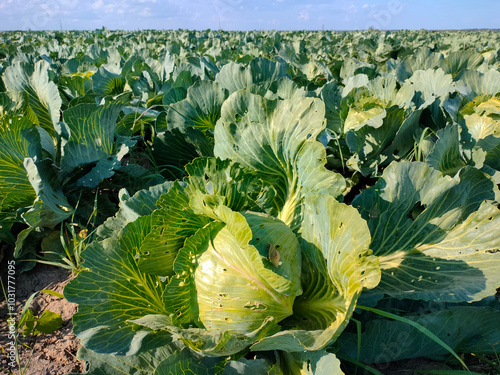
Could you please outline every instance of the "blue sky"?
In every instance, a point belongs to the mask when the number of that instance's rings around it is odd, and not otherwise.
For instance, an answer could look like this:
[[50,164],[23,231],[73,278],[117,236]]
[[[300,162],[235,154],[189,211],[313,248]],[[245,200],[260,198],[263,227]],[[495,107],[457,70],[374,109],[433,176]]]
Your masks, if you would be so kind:
[[305,30],[331,29],[336,30],[361,30],[371,27],[379,29],[455,29],[478,28],[500,28],[500,0],[494,0],[349,0],[345,1],[277,0],[91,0],[84,1],[72,0],[0,0],[0,30],[29,29],[35,30],[58,29],[95,29],[104,26],[110,29],[176,29],[180,28],[201,29],[248,30],[256,29]]

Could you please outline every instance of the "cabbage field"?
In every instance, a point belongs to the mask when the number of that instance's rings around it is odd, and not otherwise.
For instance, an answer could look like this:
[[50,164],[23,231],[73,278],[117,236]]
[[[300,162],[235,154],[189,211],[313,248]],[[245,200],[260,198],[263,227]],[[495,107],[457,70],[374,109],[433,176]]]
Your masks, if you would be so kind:
[[482,362],[484,373],[500,374],[500,50],[500,33],[492,31],[296,32],[258,31],[110,31],[105,28],[91,32],[0,32],[0,239],[6,264],[15,264],[18,275],[43,262],[72,270],[75,276],[64,289],[64,298],[79,305],[72,327],[82,345],[77,358],[87,361],[87,374],[178,375],[287,374],[384,374],[379,364],[425,357],[448,363],[456,374],[472,373],[470,358]]

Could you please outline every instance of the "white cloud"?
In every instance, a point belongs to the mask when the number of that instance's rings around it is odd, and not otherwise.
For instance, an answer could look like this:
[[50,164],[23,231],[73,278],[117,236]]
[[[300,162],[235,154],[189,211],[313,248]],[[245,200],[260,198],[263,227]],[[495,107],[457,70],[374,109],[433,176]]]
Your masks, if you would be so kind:
[[2,1],[0,4],[0,9],[2,9],[6,7],[7,5],[8,7],[8,4],[12,3],[13,0],[8,0],[6,1]]
[[353,2],[342,7],[343,10],[348,13],[356,13],[358,12],[358,8]]
[[298,18],[299,20],[303,20],[308,21],[309,19],[309,12],[307,11],[301,11]]
[[308,4],[308,5],[303,6],[301,10],[300,11],[299,15],[297,18],[298,20],[302,20],[307,21],[310,19],[310,13],[312,9],[312,5]]
[[152,8],[147,7],[143,9],[140,14],[143,17],[151,17],[153,15],[151,9]]
[[102,0],[98,0],[94,1],[91,5],[91,8],[95,10],[98,10],[102,8],[104,4],[104,1]]
[[128,1],[124,1],[120,2],[112,1],[96,0],[91,4],[91,8],[95,11],[106,14],[114,14],[118,12],[118,10],[123,9],[128,9],[130,8],[130,4],[128,4]]

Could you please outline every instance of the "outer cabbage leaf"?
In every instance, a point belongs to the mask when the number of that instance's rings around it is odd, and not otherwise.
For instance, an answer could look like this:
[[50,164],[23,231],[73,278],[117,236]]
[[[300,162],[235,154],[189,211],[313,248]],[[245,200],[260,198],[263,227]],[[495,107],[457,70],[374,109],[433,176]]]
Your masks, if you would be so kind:
[[[180,350],[183,345],[179,342],[172,343],[168,338],[161,347],[142,352],[134,355],[124,356],[120,356],[105,354],[99,354],[83,347],[79,349],[77,356],[78,359],[86,361],[89,367],[85,374],[92,375],[164,375],[175,374],[184,375],[188,372],[195,374],[207,374],[211,375],[220,374],[224,371],[224,366],[226,359],[202,357],[185,348]],[[267,366],[269,366],[267,361],[263,360]]]
[[85,374],[89,375],[152,375],[156,374],[156,370],[162,361],[167,358],[174,357],[178,350],[174,345],[167,345],[164,341],[163,346],[143,352],[138,354],[126,356],[119,356],[107,354],[98,354],[82,346],[78,351],[77,358],[85,361],[90,364]]
[[165,182],[165,183],[153,186],[146,190],[140,190],[131,197],[125,188],[121,189],[118,194],[119,204],[119,210],[114,217],[109,217],[97,230],[98,236],[102,238],[110,237],[115,232],[121,229],[127,224],[134,221],[139,217],[149,215],[156,209],[161,207],[156,204],[161,195],[167,192],[174,183],[170,181]]
[[275,333],[280,329],[272,317],[263,321],[261,325],[255,331],[244,333],[218,329],[208,330],[197,328],[185,328],[169,327],[169,330],[185,344],[197,353],[205,355],[218,357],[223,356],[228,356],[246,350],[252,343]]
[[344,375],[344,373],[340,367],[340,362],[334,354],[319,349],[318,351],[312,352],[293,353],[281,352],[280,356],[283,361],[282,368],[285,374],[317,375]]
[[465,70],[475,70],[483,63],[484,59],[483,55],[472,50],[460,50],[452,52],[448,55],[440,62],[440,66],[446,74],[450,74],[455,77]]
[[[352,77],[361,76],[366,76],[366,79],[373,78],[376,73],[377,67],[373,64],[354,58],[349,58],[345,59],[342,63],[339,74],[340,77],[344,82],[348,80]],[[360,43],[364,43],[361,40]]]
[[242,89],[246,89],[250,88],[253,83],[252,74],[250,70],[246,68],[241,64],[234,62],[230,62],[224,65],[219,72],[216,77],[216,81],[223,87],[228,90],[230,94],[237,91]]
[[83,271],[65,287],[64,293],[66,300],[79,304],[79,312],[73,316],[74,332],[85,347],[99,353],[121,355],[133,355],[144,349],[161,346],[170,335],[162,331],[152,335],[153,331],[144,327],[140,328],[130,321],[152,314],[167,314],[164,308],[162,296],[164,284],[158,277],[146,274],[139,269],[136,256],[144,238],[151,228],[150,216],[143,216],[125,226],[117,235],[100,242],[94,242],[86,248],[83,257],[87,270]]
[[405,118],[388,145],[382,153],[385,158],[387,156],[386,163],[391,161],[394,159],[399,160],[407,156],[411,156],[415,151],[415,143],[419,144],[420,151],[426,156],[432,148],[433,144],[429,139],[425,138],[422,141],[422,134],[428,130],[420,128],[420,118],[424,109],[415,110],[411,109],[405,111]]
[[356,197],[353,204],[368,223],[372,237],[371,248],[379,258],[383,278],[375,292],[388,294],[392,297],[444,301],[476,301],[493,294],[500,283],[500,278],[496,269],[500,266],[498,226],[500,222],[500,210],[486,200],[494,199],[493,184],[482,172],[470,167],[463,168],[455,178],[445,176],[425,164],[417,162],[401,162],[390,165],[376,184]]
[[[150,99],[154,99],[162,88],[161,81],[158,74],[154,72],[149,65],[145,62],[144,58],[138,55],[133,55],[122,67],[121,74],[128,84],[136,97],[137,96],[145,103]],[[158,99],[162,97],[164,93],[160,95],[159,94]]]
[[332,81],[327,83],[322,87],[321,94],[321,98],[325,104],[325,114],[327,121],[326,127],[330,130],[337,134],[341,134],[343,127],[342,128],[341,109],[341,102],[342,98],[341,91],[341,87],[336,81]]
[[402,62],[397,66],[396,70],[396,74],[399,82],[402,83],[412,76],[417,70],[426,69],[434,69],[442,64],[443,55],[440,53],[431,52],[431,51],[427,46],[422,48],[418,48],[416,51],[412,51],[412,53],[404,58]]
[[106,70],[102,65],[95,74],[92,75],[93,89],[94,93],[105,96],[108,95],[118,95],[122,93],[124,89],[125,84],[125,80],[119,75]]
[[374,288],[380,280],[380,271],[377,258],[371,255],[369,250],[370,234],[366,223],[354,208],[338,202],[332,196],[308,196],[306,200],[302,226],[300,230],[302,250],[302,284],[303,294],[296,298],[294,305],[294,315],[282,323],[293,330],[284,330],[253,345],[251,350],[273,350],[278,349],[290,352],[322,349],[338,337],[347,324],[355,307],[357,299],[363,288]]
[[251,210],[271,210],[272,206],[271,203],[275,193],[273,187],[263,182],[255,172],[251,172],[245,169],[238,164],[226,159],[222,160],[215,158],[197,158],[185,167],[188,176],[185,180],[187,184],[186,190],[190,197],[190,204],[193,209],[198,212],[206,212],[210,215],[210,210],[206,211],[208,201],[219,202],[228,207],[234,211]]
[[33,65],[18,61],[14,62],[11,66],[7,67],[4,73],[5,86],[15,102],[22,107],[28,118],[35,124],[40,126],[54,138],[59,131],[60,112],[62,101],[56,84],[50,79],[49,74],[50,65],[47,61],[41,60]]
[[255,358],[249,360],[245,358],[241,358],[238,360],[232,360],[227,362],[224,368],[222,375],[253,375],[257,374],[276,375],[282,375],[283,373],[279,368],[279,364],[274,364],[266,358]]
[[261,85],[266,88],[269,88],[273,82],[287,75],[284,65],[278,62],[272,61],[263,57],[259,57],[254,59],[250,62],[249,66],[252,76],[253,83],[257,83]]
[[188,349],[183,349],[183,350],[175,353],[169,356],[161,362],[154,373],[154,375],[184,375],[189,373],[199,375],[213,375],[221,373],[225,359],[220,360],[197,356]]
[[374,128],[378,128],[382,126],[384,117],[386,117],[386,112],[382,105],[374,100],[373,102],[362,100],[361,98],[357,98],[357,100],[355,100],[355,104],[360,106],[360,108],[351,108],[349,111],[344,123],[344,132],[346,133],[350,130],[358,130],[365,125],[370,126]]
[[[359,361],[366,363],[383,363],[418,357],[432,357],[445,356],[450,353],[441,346],[405,322],[382,319],[375,319],[365,323],[361,337],[361,349],[358,353],[357,335],[353,333],[344,333],[339,340],[339,354],[352,358],[356,358],[359,352]],[[498,351],[500,339],[500,312],[487,307],[465,306],[448,308],[419,315],[408,315],[404,317],[424,326],[458,353],[494,353]]]
[[186,132],[186,129],[191,127],[198,129],[204,133],[210,133],[214,128],[216,123],[220,116],[221,107],[227,96],[227,91],[216,82],[208,81],[199,81],[187,89],[187,98],[171,105],[170,106],[167,117],[167,122],[169,129],[178,129],[182,132]]
[[307,91],[303,87],[299,87],[294,81],[287,77],[283,77],[279,79],[272,85],[271,90],[276,92],[276,96],[280,99],[292,99],[297,97],[301,97],[310,96]]
[[297,71],[294,71],[294,79],[302,84],[306,85],[310,83],[320,85],[326,80],[331,78],[332,74],[325,62],[320,61],[309,55],[303,53],[299,55],[295,55],[295,57],[291,64]]
[[161,112],[156,111],[150,108],[146,108],[141,106],[131,106],[130,105],[123,107],[123,116],[116,126],[115,131],[116,134],[123,137],[132,137],[136,134],[144,134],[148,129],[153,128],[156,119]]
[[479,95],[496,95],[500,90],[500,72],[492,69],[484,73],[480,72],[476,70],[468,70],[461,74],[460,78],[470,89],[467,95],[473,98]]
[[457,88],[454,83],[451,74],[445,74],[441,68],[434,70],[430,69],[426,70],[417,70],[401,87],[397,94],[398,100],[402,100],[413,92],[414,94],[412,100],[417,110],[427,109],[430,113],[430,117],[432,121],[427,120],[429,123],[428,127],[439,129],[445,127],[447,123],[447,119],[443,109],[443,104],[449,98],[450,94],[456,92]]
[[36,164],[32,158],[28,158],[24,160],[24,166],[27,172],[27,175],[31,185],[35,191],[37,196],[30,209],[22,214],[24,221],[32,228],[41,226],[46,227],[53,227],[67,218],[72,214],[74,210],[68,203],[61,189],[55,190],[49,182],[54,180],[51,169],[52,165],[50,159]]
[[[42,148],[39,128],[30,123],[25,117],[19,117],[3,116],[0,120],[0,136],[2,140],[0,147],[0,219],[10,221],[21,221],[21,216],[23,221],[31,227],[26,230],[30,231],[36,227],[53,227],[71,215],[73,210],[60,190],[52,188],[51,182],[58,179],[54,176],[52,163],[49,159],[42,160]],[[16,256],[20,254],[21,248],[19,245],[15,251]]]
[[0,144],[0,215],[10,215],[11,219],[15,219],[17,209],[31,206],[37,194],[30,183],[24,164],[25,157],[40,160],[42,154],[42,150],[40,140],[40,136],[36,128],[25,117],[13,117],[5,116],[0,118],[0,138],[2,141]]
[[[395,78],[391,76],[378,77],[366,82],[363,86],[355,87],[341,101],[341,111],[340,115],[343,121],[343,129],[348,147],[351,155],[346,165],[366,176],[377,172],[380,167],[387,164],[392,160],[405,152],[409,143],[408,138],[413,136],[420,112],[415,113],[412,100],[415,94],[412,87],[408,86],[403,90],[397,91],[396,87],[397,83]],[[410,133],[409,136],[401,137],[400,132]]]
[[[5,92],[0,92],[0,117],[2,117],[7,113],[14,107],[14,103]],[[0,82],[4,82],[2,81],[0,81]]]
[[476,109],[476,112],[480,114],[481,115],[486,115],[498,120],[500,116],[500,98],[495,97],[490,99],[485,102],[479,104]]
[[325,194],[339,196],[345,188],[345,181],[341,175],[325,170],[326,152],[321,143],[315,139],[324,128],[324,105],[320,100],[309,98],[298,98],[291,100],[268,100],[245,91],[238,91],[231,95],[224,103],[220,120],[215,129],[215,143],[214,154],[222,159],[230,159],[259,174],[261,178],[278,189],[274,204],[279,213],[277,217],[295,229],[301,224],[301,211],[304,197],[310,194]]
[[466,162],[462,156],[459,140],[459,129],[458,125],[450,125],[445,128],[437,132],[438,139],[434,147],[426,159],[426,163],[438,170],[445,175],[454,176],[460,169],[466,165]]
[[90,173],[79,180],[79,185],[83,186],[94,187],[98,185],[102,179],[111,177],[114,173],[113,169],[119,169],[120,161],[128,151],[128,147],[123,144],[116,144],[115,139],[115,130],[117,118],[123,107],[123,102],[129,100],[126,95],[110,103],[98,106],[94,104],[81,104],[64,111],[63,117],[67,127],[67,134],[61,143],[63,150],[61,158],[61,166],[63,173],[68,174],[78,167],[92,162],[97,164]]
[[178,252],[183,246],[185,239],[195,234],[197,230],[204,227],[210,220],[209,218],[193,211],[189,204],[190,197],[182,186],[176,181],[166,194],[162,195],[156,203],[160,208],[151,214],[151,230],[147,235],[140,249],[139,256],[139,266],[141,271],[161,276],[169,276],[173,275],[173,271],[174,261],[177,256]]
[[115,103],[99,106],[92,104],[83,104],[67,109],[64,113],[64,120],[68,127],[69,137],[63,144],[62,168],[68,172],[81,165],[101,160],[106,158],[112,154],[114,150],[114,132],[118,115],[122,109],[122,103]]
[[58,86],[61,96],[63,103],[63,109],[69,106],[70,102],[75,99],[82,98],[92,90],[92,80],[90,76],[84,75],[79,75],[77,72],[76,74],[64,75],[59,78],[58,82]]
[[344,134],[351,130],[358,130],[364,126],[369,126],[375,128],[382,126],[383,120],[387,115],[386,109],[394,105],[403,105],[408,103],[400,103],[404,97],[397,97],[396,82],[395,78],[389,76],[387,77],[378,77],[368,82],[364,86],[353,88],[342,100],[341,104],[343,113],[347,114],[344,120]]
[[471,138],[470,140],[464,135],[464,142],[468,147],[472,149],[471,158],[475,160],[480,169],[483,162],[496,170],[500,170],[500,100],[496,98],[492,98],[476,106],[472,114],[468,115],[464,115],[465,128],[468,134]]
[[156,136],[152,148],[152,155],[160,171],[166,178],[171,180],[184,177],[184,167],[194,159],[201,156],[213,156],[213,144],[208,140],[196,129],[188,128],[184,134],[176,129],[169,131],[164,131]]
[[354,89],[361,88],[367,86],[369,82],[369,78],[368,75],[364,74],[358,74],[356,75],[355,75],[344,78],[343,85],[344,83],[344,87],[342,90],[342,96],[343,98],[348,96]]
[[181,58],[179,63],[174,67],[172,74],[172,78],[176,79],[183,74],[188,73],[194,77],[200,77],[201,80],[206,81],[213,80],[216,74],[219,70],[218,68],[208,57],[204,56],[200,58],[195,56],[191,56],[186,59]]
[[163,105],[167,106],[176,103],[185,99],[186,99],[187,95],[187,89],[182,86],[172,86],[165,94],[162,99],[162,101]]
[[246,90],[258,94],[265,94],[272,84],[281,78],[286,76],[286,72],[284,66],[278,62],[275,62],[263,57],[259,57],[252,60],[247,67],[241,64],[234,62],[230,62],[222,67],[215,80],[220,83],[231,94],[239,90]]
[[[360,172],[364,175],[368,175],[376,172],[383,165],[387,163],[388,158],[393,158],[393,155],[387,153],[387,149],[389,149],[402,126],[412,124],[409,122],[405,122],[405,111],[397,106],[393,106],[382,111],[381,115],[384,118],[379,118],[380,122],[376,127],[371,126],[372,124],[366,124],[356,131],[352,130],[347,133],[346,140],[349,149],[353,154],[346,163],[349,167]],[[406,138],[405,143],[409,143]]]

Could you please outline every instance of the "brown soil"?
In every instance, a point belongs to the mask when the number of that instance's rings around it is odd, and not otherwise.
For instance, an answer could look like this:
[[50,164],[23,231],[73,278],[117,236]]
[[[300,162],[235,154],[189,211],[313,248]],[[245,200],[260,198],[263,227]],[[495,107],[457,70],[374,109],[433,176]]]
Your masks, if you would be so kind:
[[[19,335],[19,346],[21,365],[21,369],[28,368],[24,375],[61,375],[73,372],[82,373],[85,369],[85,363],[76,359],[76,353],[79,347],[79,341],[72,332],[72,316],[77,310],[77,305],[49,294],[39,293],[34,299],[30,306],[35,315],[40,315],[43,311],[48,310],[61,315],[63,322],[62,327],[51,334],[41,334],[36,337],[31,336],[25,337]],[[44,289],[48,289],[62,294],[64,287],[71,278],[71,273],[61,268],[40,264],[32,270],[18,276],[16,282],[16,310],[19,317],[27,299],[34,293]],[[0,342],[3,350],[0,354],[0,373],[4,373],[2,369],[13,370],[9,366],[4,351],[7,347],[9,341],[7,337],[7,305],[2,293],[0,305]],[[15,375],[20,374],[18,366],[14,370]],[[28,348],[20,343],[26,344]]]

